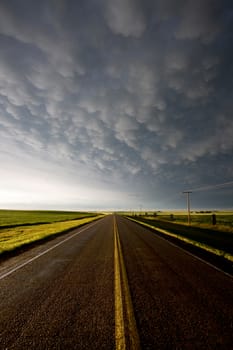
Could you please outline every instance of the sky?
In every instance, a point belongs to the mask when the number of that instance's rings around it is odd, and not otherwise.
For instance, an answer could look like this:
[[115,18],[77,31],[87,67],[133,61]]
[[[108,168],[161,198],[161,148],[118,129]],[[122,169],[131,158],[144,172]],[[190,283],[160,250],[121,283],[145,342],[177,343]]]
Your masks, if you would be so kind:
[[90,210],[181,209],[186,207],[186,199],[183,191],[192,190],[191,208],[233,208],[233,0],[39,0],[0,0],[0,208]]

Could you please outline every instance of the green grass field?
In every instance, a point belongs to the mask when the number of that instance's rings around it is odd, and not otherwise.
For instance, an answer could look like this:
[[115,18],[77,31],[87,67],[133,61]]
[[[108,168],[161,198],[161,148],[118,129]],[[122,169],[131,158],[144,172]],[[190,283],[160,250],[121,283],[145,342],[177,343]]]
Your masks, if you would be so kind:
[[[218,230],[220,231],[233,232],[233,211],[203,211],[201,212],[191,212],[191,226],[200,227]],[[137,212],[133,213],[134,215],[142,217],[153,220],[167,221],[186,225],[188,223],[187,212],[185,211],[159,211],[155,212],[147,212],[145,216],[145,212]],[[212,216],[214,213],[216,216],[216,225],[212,225]],[[128,212],[128,214],[124,213],[124,215],[133,215]]]
[[1,210],[0,213],[0,255],[5,252],[14,250],[18,248],[29,244],[36,241],[39,241],[53,235],[61,233],[95,220],[103,216],[93,213],[67,212],[45,211],[15,211]]
[[44,223],[49,223],[62,221],[75,220],[82,218],[94,216],[96,215],[95,213],[83,212],[77,212],[55,211],[39,211],[9,210],[0,210],[0,227],[5,227],[22,225]]

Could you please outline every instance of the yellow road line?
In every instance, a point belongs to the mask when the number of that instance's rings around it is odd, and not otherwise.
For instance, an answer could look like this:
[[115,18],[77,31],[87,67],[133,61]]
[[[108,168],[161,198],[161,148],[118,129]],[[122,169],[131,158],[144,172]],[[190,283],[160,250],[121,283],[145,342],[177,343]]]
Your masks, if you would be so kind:
[[[115,216],[114,218],[114,262],[115,302],[115,342],[117,350],[126,350],[126,326],[127,324],[128,335],[127,339],[128,339],[127,349],[140,350],[140,343],[135,320],[128,282],[127,275],[124,263],[122,251],[119,236]],[[124,321],[124,313],[126,319]]]
[[118,350],[122,350],[126,349],[125,336],[124,318],[123,311],[123,302],[122,298],[121,281],[120,269],[119,256],[118,248],[116,231],[115,227],[115,219],[114,221],[114,260],[115,292],[115,337],[116,349]]

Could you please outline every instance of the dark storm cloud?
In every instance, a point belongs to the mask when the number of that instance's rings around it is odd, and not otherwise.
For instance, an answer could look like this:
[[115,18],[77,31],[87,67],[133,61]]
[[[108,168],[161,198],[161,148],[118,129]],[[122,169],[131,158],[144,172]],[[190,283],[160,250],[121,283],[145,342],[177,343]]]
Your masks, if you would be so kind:
[[[151,205],[158,205],[168,194],[168,189],[176,193],[187,187],[230,181],[233,176],[231,157],[233,146],[233,122],[232,118],[233,84],[233,8],[230,1],[190,0],[144,1],[137,0],[101,1],[13,1],[7,0],[0,3],[0,133],[3,152],[28,153],[35,159],[40,159],[62,165],[64,161],[69,169],[82,168],[85,174],[78,181],[99,181],[104,187],[140,192],[142,200]],[[128,205],[133,201],[130,194]]]

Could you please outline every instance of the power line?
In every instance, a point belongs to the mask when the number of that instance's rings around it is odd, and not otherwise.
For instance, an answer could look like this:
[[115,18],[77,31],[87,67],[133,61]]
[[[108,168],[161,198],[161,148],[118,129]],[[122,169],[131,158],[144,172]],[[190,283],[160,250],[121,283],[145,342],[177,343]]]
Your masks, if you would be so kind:
[[229,181],[231,182],[227,182],[220,184],[205,186],[193,189],[191,189],[184,192],[194,192],[205,191],[214,189],[218,189],[226,187],[231,186],[233,185],[233,181]]

